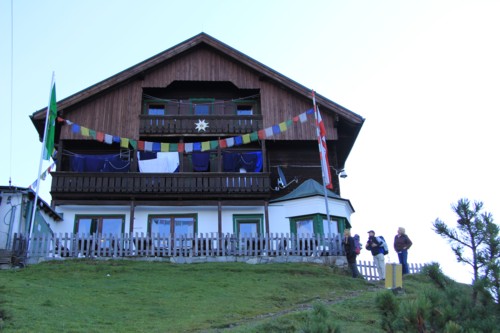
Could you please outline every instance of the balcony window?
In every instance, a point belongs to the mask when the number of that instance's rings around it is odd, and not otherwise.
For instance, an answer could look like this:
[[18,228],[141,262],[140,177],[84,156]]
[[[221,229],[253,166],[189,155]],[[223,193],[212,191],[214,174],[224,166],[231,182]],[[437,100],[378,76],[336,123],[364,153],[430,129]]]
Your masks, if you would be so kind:
[[147,109],[147,114],[150,115],[165,115],[165,105],[161,104],[148,104]]
[[194,115],[208,115],[213,114],[213,110],[214,100],[213,98],[191,98],[190,100],[192,107],[192,111]]
[[237,115],[242,116],[249,116],[253,115],[253,110],[251,109],[239,109],[239,107],[236,111]]

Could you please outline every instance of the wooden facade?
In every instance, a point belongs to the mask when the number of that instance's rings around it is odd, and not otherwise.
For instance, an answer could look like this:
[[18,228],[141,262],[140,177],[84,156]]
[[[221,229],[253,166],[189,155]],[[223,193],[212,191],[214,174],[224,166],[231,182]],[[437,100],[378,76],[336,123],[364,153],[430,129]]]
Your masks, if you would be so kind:
[[[312,108],[311,91],[286,77],[206,34],[202,33],[145,61],[58,102],[58,115],[74,123],[115,136],[161,143],[182,144],[204,140],[219,140],[238,135],[248,134],[280,123]],[[136,202],[155,200],[174,203],[183,200],[218,200],[219,204],[229,201],[259,200],[263,205],[273,198],[293,190],[294,185],[279,193],[275,192],[278,165],[289,178],[322,180],[314,122],[295,126],[269,139],[261,138],[257,142],[228,149],[219,147],[210,149],[212,164],[209,171],[193,173],[190,155],[186,152],[180,152],[180,171],[172,174],[139,173],[137,166],[137,149],[131,148],[126,153],[119,143],[105,144],[73,132],[70,125],[59,123],[56,131],[57,171],[52,174],[53,178],[51,192],[54,206],[61,203],[101,201],[120,202],[127,206],[132,199]],[[335,185],[334,192],[340,193],[335,170],[343,167],[364,121],[362,117],[317,94],[327,132],[330,164]],[[71,171],[70,154],[111,154],[126,154],[132,166],[126,172],[100,173]],[[261,151],[263,163],[261,171],[243,173],[223,172],[221,158],[226,151]],[[196,100],[211,99],[209,114],[198,115],[193,112]],[[45,110],[34,112],[31,118],[42,138]],[[163,115],[147,113],[151,100],[162,108]],[[205,131],[196,130],[193,123],[202,118],[210,125]],[[251,112],[238,114],[238,102],[252,105]]]

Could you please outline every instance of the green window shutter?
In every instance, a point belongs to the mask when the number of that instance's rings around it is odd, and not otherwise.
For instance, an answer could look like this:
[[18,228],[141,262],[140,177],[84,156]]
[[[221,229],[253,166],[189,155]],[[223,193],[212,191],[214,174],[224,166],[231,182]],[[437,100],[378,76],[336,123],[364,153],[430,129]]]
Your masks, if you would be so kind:
[[343,234],[343,233],[346,228],[345,218],[341,218],[339,217],[338,219],[338,223],[339,233]]
[[320,215],[315,215],[313,219],[313,224],[314,236],[316,236],[318,234],[324,234],[323,231],[323,217]]
[[296,235],[297,233],[297,228],[295,220],[292,217],[290,220],[290,230],[291,234],[292,234]]

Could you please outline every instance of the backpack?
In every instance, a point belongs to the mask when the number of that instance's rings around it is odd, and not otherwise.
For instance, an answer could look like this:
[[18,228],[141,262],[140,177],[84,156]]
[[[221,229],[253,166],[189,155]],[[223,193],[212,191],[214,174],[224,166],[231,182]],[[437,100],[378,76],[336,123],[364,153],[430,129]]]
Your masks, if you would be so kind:
[[358,234],[355,234],[353,238],[354,239],[355,251],[356,255],[359,255],[361,250],[360,237]]
[[383,248],[383,252],[381,252],[385,255],[387,255],[389,251],[388,250],[388,246],[383,236],[378,236],[377,239],[381,244],[380,247]]

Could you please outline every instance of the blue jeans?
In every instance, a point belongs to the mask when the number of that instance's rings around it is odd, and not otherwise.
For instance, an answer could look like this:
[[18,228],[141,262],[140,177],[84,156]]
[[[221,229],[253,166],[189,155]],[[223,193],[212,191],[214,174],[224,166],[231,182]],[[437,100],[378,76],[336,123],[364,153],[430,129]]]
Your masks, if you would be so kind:
[[352,263],[348,263],[348,265],[351,271],[352,275],[353,278],[357,278],[360,274],[358,270],[356,262]]
[[407,262],[408,254],[407,250],[403,250],[403,251],[398,252],[398,255],[399,261],[402,266],[402,274],[408,274],[409,272],[408,264]]

